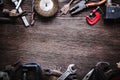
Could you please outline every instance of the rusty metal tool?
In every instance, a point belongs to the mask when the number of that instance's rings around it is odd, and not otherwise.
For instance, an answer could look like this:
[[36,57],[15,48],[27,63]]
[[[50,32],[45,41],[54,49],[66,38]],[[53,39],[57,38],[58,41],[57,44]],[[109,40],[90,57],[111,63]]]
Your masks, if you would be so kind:
[[[23,22],[24,22],[25,27],[29,27],[29,24],[27,18],[24,16],[21,17]],[[17,6],[19,2],[16,0],[11,0],[15,5],[16,6]],[[19,12],[17,13],[22,13],[23,11],[20,6],[17,11]]]
[[66,13],[70,10],[70,6],[74,0],[71,0],[70,2],[65,5],[60,9],[61,13],[61,15],[66,14],[68,14]]
[[22,1],[23,0],[19,0],[19,1],[15,9],[10,10],[6,9],[5,10],[4,8],[2,13],[7,16],[11,18],[17,18],[23,16],[27,15],[26,14],[26,12],[24,11],[20,13],[17,12],[18,8],[19,8]]
[[16,18],[27,15],[25,11],[24,11],[21,13],[17,13],[17,11],[15,9],[11,10],[11,11],[7,9],[3,9],[2,13],[7,17],[12,18]]
[[57,80],[65,80],[69,75],[73,74],[78,70],[74,69],[75,64],[70,64],[67,69]]
[[93,2],[87,3],[88,0],[82,0],[79,2],[70,9],[70,14],[73,15],[77,13],[78,13],[86,8],[97,6],[104,4],[107,0],[102,0],[98,2]]
[[43,72],[45,75],[50,76],[54,76],[58,77],[62,75],[63,73],[61,71],[57,70],[48,69],[44,69]]
[[57,80],[57,77],[55,76],[50,76],[49,80]]
[[35,22],[34,17],[35,14],[34,9],[35,5],[34,0],[32,2],[32,9],[31,20],[31,24],[30,22],[31,26],[33,26]]
[[117,63],[116,63],[118,68],[120,68],[120,62],[119,62]]

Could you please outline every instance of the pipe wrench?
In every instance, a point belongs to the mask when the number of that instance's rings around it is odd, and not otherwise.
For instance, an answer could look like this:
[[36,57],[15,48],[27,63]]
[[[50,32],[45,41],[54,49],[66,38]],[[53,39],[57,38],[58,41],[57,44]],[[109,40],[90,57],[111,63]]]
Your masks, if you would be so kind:
[[76,64],[70,64],[67,69],[57,80],[64,80],[71,74],[73,74],[78,70],[74,69],[73,69],[75,65]]
[[[14,0],[10,0],[15,4],[16,8],[18,8],[17,12],[18,10],[18,13],[22,13],[23,11],[21,8],[20,6],[19,8],[21,1]],[[29,24],[26,17],[24,16],[20,17],[22,18],[22,22],[23,21],[25,26],[28,27],[29,25]]]

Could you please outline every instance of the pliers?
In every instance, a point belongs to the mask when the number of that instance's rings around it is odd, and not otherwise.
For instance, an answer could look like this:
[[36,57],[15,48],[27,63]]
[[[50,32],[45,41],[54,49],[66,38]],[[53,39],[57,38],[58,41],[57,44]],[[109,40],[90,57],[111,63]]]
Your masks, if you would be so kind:
[[81,11],[86,8],[96,6],[98,6],[106,2],[108,0],[102,0],[98,2],[95,2],[87,3],[88,0],[82,0],[79,2],[70,9],[70,14],[73,15]]
[[86,8],[86,0],[83,0],[79,2],[70,9],[70,14],[72,15],[78,13],[80,11],[81,11]]

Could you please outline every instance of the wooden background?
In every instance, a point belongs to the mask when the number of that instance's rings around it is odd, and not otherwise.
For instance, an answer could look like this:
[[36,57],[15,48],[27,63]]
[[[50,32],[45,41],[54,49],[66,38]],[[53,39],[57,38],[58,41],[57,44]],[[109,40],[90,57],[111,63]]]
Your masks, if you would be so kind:
[[[101,20],[96,24],[92,26],[88,25],[86,22],[85,16],[89,14],[89,10],[88,9],[73,17],[72,18],[69,14],[67,15],[59,16],[59,11],[58,13],[55,17],[46,21],[45,21],[41,18],[35,17],[35,21],[36,21],[34,26],[27,28],[26,29],[20,19],[17,20],[17,23],[11,24],[4,24],[0,23],[0,69],[2,70],[4,67],[6,65],[15,63],[17,60],[21,59],[23,63],[34,62],[41,64],[42,68],[53,68],[56,66],[57,68],[61,67],[63,72],[65,71],[68,65],[72,63],[76,64],[78,77],[81,79],[92,67],[94,67],[97,62],[101,61],[105,61],[110,62],[110,63],[114,68],[116,65],[116,63],[120,61],[120,24],[115,22],[113,23],[111,22],[106,25],[105,23],[104,25],[104,21],[101,17]],[[28,14],[27,18],[30,22],[31,14],[30,12],[32,3],[31,5],[32,0],[24,0],[22,4],[22,8],[28,12]],[[4,0],[4,8],[13,9],[14,5],[9,1],[8,0]],[[67,1],[58,4],[60,9]]]

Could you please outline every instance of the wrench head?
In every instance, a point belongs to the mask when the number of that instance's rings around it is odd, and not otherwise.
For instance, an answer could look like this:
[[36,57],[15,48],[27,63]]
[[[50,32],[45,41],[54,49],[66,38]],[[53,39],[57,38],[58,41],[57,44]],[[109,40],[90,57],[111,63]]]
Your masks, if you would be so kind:
[[78,70],[76,69],[75,68],[75,64],[70,64],[67,69],[67,71],[71,71],[69,72],[74,73]]

